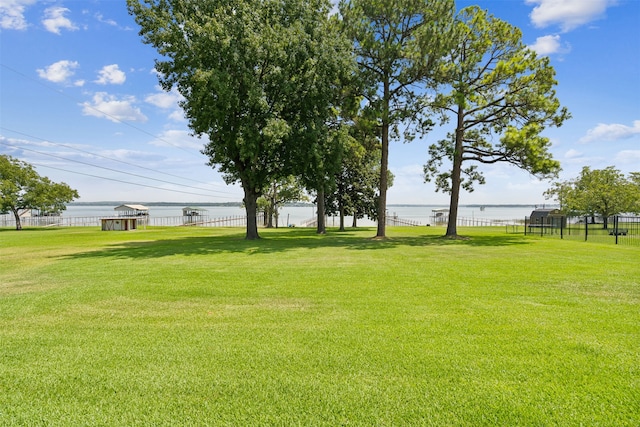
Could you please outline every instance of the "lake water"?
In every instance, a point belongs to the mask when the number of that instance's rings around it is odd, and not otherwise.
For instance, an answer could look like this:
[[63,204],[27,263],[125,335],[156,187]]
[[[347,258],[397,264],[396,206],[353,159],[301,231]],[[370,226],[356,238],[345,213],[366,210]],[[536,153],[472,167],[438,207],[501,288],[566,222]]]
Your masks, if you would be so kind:
[[[479,220],[521,220],[530,215],[535,206],[491,206],[482,207],[478,206],[459,206],[459,218]],[[387,211],[389,216],[396,216],[401,219],[418,223],[422,225],[433,224],[434,209],[447,209],[447,206],[389,205]],[[299,226],[304,222],[315,217],[315,206],[288,206],[281,208],[279,218],[279,226],[285,226],[289,224]],[[75,205],[71,204],[63,214],[63,217],[100,217],[115,216],[114,206],[100,205]],[[207,211],[202,213],[212,219],[224,218],[245,215],[244,208],[225,206],[201,206]],[[153,218],[176,217],[182,216],[182,206],[173,206],[145,204],[149,209],[149,215]],[[327,226],[338,226],[340,220],[336,217],[328,217]],[[361,226],[373,226],[376,222],[366,219],[360,219],[357,224]],[[351,225],[352,220],[350,216],[346,220],[347,227]]]

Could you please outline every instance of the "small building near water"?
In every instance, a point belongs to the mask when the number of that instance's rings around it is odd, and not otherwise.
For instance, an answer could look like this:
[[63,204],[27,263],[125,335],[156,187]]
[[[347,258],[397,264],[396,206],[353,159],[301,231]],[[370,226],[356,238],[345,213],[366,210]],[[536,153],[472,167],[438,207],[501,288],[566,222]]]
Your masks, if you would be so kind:
[[196,224],[204,220],[207,212],[207,210],[201,208],[193,207],[185,207],[182,209],[183,215],[183,224]]
[[186,207],[182,208],[183,216],[189,217],[193,217],[205,215],[207,211],[208,210],[196,207]]
[[566,227],[566,218],[559,209],[534,209],[531,214],[527,221],[529,228],[534,227],[541,227],[562,228]]
[[149,208],[146,206],[138,204],[125,204],[118,206],[114,209],[117,213],[118,217],[130,217],[149,216]]
[[541,223],[550,218],[563,216],[559,209],[536,209],[532,211],[530,217],[530,221],[532,224]]
[[123,231],[136,230],[138,217],[116,217],[114,218],[101,218],[101,227],[102,231]]
[[431,217],[432,223],[436,224],[440,224],[447,223],[449,218],[449,209],[447,208],[440,208],[438,209],[432,209],[432,213]]
[[146,223],[149,213],[149,208],[143,205],[135,204],[124,204],[114,208],[118,216],[101,218],[101,227],[102,231],[128,231],[137,229],[139,220]]

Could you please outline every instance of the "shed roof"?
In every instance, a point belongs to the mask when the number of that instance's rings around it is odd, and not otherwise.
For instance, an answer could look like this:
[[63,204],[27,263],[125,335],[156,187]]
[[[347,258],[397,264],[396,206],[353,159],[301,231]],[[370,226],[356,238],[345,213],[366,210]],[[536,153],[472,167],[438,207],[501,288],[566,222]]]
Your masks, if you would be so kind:
[[147,211],[150,209],[149,208],[143,205],[135,204],[122,204],[113,209],[116,210],[134,210]]
[[561,211],[558,209],[536,209],[534,210],[533,210],[530,216],[530,217],[534,218],[535,217],[546,217],[550,215],[560,215]]

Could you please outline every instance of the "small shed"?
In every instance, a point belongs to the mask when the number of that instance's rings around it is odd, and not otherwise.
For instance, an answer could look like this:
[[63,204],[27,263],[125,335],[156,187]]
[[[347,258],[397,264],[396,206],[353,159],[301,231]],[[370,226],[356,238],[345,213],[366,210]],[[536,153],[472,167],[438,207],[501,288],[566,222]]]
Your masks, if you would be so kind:
[[117,217],[115,218],[101,218],[101,227],[102,231],[124,231],[135,230],[137,227],[137,217]]
[[188,217],[195,217],[205,215],[207,211],[208,210],[196,207],[186,207],[182,208],[183,216]]
[[541,223],[545,219],[551,217],[557,216],[561,216],[560,210],[556,209],[536,209],[531,212],[530,219],[531,223]]
[[125,204],[118,206],[114,209],[118,214],[119,217],[130,217],[149,216],[149,208],[143,205],[137,204]]
[[529,220],[529,227],[556,227],[558,228],[566,226],[566,218],[559,209],[536,209],[532,211]]

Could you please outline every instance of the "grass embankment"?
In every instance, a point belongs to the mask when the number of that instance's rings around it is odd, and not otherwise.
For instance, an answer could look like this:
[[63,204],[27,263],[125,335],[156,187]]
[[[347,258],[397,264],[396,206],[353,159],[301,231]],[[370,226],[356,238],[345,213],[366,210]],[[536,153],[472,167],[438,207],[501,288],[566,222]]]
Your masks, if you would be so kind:
[[471,240],[451,241],[438,238],[442,228],[388,228],[389,240],[376,241],[373,229],[317,236],[309,229],[262,230],[262,241],[244,241],[241,229],[163,228],[121,232],[102,232],[93,228],[0,231],[0,425],[474,425],[640,425],[640,248],[505,235],[503,229],[462,230]]

